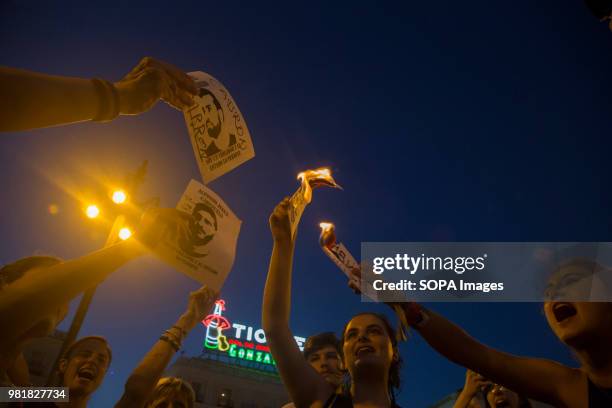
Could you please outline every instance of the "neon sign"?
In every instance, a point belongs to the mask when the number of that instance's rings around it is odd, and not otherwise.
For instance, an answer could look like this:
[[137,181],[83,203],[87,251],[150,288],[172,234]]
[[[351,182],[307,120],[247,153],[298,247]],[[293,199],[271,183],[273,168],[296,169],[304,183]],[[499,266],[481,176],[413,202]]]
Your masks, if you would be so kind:
[[[225,301],[221,299],[216,301],[214,311],[201,322],[206,328],[206,334],[203,345],[206,348],[227,352],[230,357],[251,361],[264,364],[275,365],[275,362],[272,357],[269,348],[266,344],[266,337],[263,329],[255,329],[252,327],[237,323],[232,323],[222,314],[225,310]],[[305,338],[298,336],[294,336],[298,346],[302,351]],[[234,335],[228,339],[224,333],[233,329]]]
[[229,347],[227,339],[223,334],[223,330],[230,328],[230,323],[226,318],[222,316],[222,313],[225,309],[225,300],[220,299],[215,302],[215,307],[213,313],[207,316],[202,322],[207,328],[204,346],[211,349],[218,349],[222,351],[227,351]]

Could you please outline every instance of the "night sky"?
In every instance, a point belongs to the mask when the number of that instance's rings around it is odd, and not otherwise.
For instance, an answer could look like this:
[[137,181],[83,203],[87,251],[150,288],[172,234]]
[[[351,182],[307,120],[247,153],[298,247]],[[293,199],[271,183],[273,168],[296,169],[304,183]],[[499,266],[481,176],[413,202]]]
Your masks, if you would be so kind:
[[[208,185],[223,198],[243,222],[234,268],[223,289],[228,317],[259,328],[262,293],[272,244],[267,221],[274,204],[297,189],[296,173],[307,168],[329,165],[344,191],[318,190],[302,219],[295,256],[292,327],[296,335],[340,329],[353,314],[365,310],[385,310],[384,306],[364,304],[348,290],[342,273],[320,252],[317,223],[324,219],[335,222],[339,239],[357,256],[361,241],[610,241],[612,195],[610,154],[612,34],[590,14],[581,1],[492,1],[378,2],[285,2],[275,5],[243,5],[238,2],[58,2],[11,0],[0,2],[0,64],[59,75],[121,79],[144,55],[162,59],[187,71],[204,70],[219,79],[230,91],[246,119],[255,144],[256,158]],[[74,258],[103,246],[108,225],[84,218],[80,199],[149,160],[149,175],[140,192],[142,198],[158,196],[163,206],[174,207],[190,178],[200,179],[182,114],[162,103],[147,113],[106,124],[90,123],[1,135],[0,264],[34,253]],[[92,400],[91,407],[109,407],[119,398],[128,375],[148,349],[185,309],[188,293],[200,286],[152,257],[141,258],[120,269],[99,287],[80,335],[99,334],[109,338],[115,356],[104,383]],[[539,304],[430,304],[485,343],[513,353],[549,358],[575,366],[575,359],[549,331]],[[416,336],[400,347],[405,363],[400,405],[424,408],[464,384],[464,369],[445,361]],[[205,328],[197,327],[183,344],[187,355],[199,355]],[[49,215],[48,205],[57,204],[60,213]]]

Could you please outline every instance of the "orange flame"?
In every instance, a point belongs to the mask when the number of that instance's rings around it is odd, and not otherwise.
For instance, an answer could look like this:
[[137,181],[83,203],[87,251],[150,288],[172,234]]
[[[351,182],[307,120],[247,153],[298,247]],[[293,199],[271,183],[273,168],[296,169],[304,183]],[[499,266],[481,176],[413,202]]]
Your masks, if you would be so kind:
[[333,223],[325,222],[321,222],[319,225],[321,229],[320,239],[319,241],[321,246],[330,248],[329,247],[333,246],[336,242],[335,227]]
[[324,186],[328,187],[341,189],[341,186],[336,183],[331,174],[331,170],[328,168],[318,168],[313,170],[308,170],[301,172],[297,175],[297,179],[301,181],[305,200],[309,203],[312,199],[312,189],[315,188]]

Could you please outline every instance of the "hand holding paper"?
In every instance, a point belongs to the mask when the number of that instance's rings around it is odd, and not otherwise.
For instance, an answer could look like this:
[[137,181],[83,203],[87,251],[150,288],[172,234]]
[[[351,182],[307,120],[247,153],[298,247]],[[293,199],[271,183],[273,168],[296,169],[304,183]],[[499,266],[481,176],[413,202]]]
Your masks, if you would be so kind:
[[289,219],[291,224],[291,232],[292,236],[295,236],[295,232],[305,208],[312,200],[312,188],[323,187],[341,188],[332,177],[330,169],[326,168],[319,168],[312,170],[307,170],[298,174],[297,178],[301,183],[300,187],[293,195],[290,200],[291,204],[289,215]]
[[204,183],[208,183],[246,162],[255,156],[254,149],[250,134],[245,121],[238,107],[226,88],[216,79],[204,72],[199,71],[188,73],[199,89],[194,99],[195,104],[184,109],[184,115],[194,152]]
[[274,209],[269,219],[270,228],[275,242],[284,243],[288,243],[292,241],[291,227],[289,219],[289,212],[291,204],[289,197],[285,197]]
[[370,285],[366,285],[365,289],[362,288],[362,281],[361,270],[364,265],[360,265],[344,245],[336,241],[335,228],[334,224],[327,222],[320,222],[321,232],[319,242],[323,251],[338,267],[349,279],[348,286],[358,294],[362,293],[366,296],[373,300],[377,299],[376,293]]
[[211,190],[195,180],[191,180],[177,206],[188,222],[176,231],[175,236],[165,235],[155,248],[155,252],[160,258],[191,278],[208,285],[212,290],[220,290],[233,265],[238,237],[240,230],[241,222],[223,200]]
[[135,232],[135,239],[153,251],[163,239],[175,239],[186,230],[191,217],[185,213],[173,208],[151,208],[146,211],[141,218],[140,223]]

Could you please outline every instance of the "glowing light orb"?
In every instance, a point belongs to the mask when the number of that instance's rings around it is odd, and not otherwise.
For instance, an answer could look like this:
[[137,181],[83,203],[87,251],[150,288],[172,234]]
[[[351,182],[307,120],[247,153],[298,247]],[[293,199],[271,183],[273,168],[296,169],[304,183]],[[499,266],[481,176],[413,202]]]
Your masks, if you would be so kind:
[[120,239],[125,240],[126,240],[131,237],[132,233],[129,228],[125,227],[123,228],[121,228],[118,235]]
[[53,215],[57,215],[59,212],[59,206],[56,204],[51,204],[48,206],[48,210],[49,214]]
[[99,208],[95,205],[91,204],[93,205],[89,205],[86,209],[86,213],[87,217],[92,219],[98,217],[98,216],[100,213],[100,212]]
[[114,191],[112,195],[112,201],[117,204],[122,204],[126,202],[127,198],[127,194],[122,190],[116,190],[118,191]]

